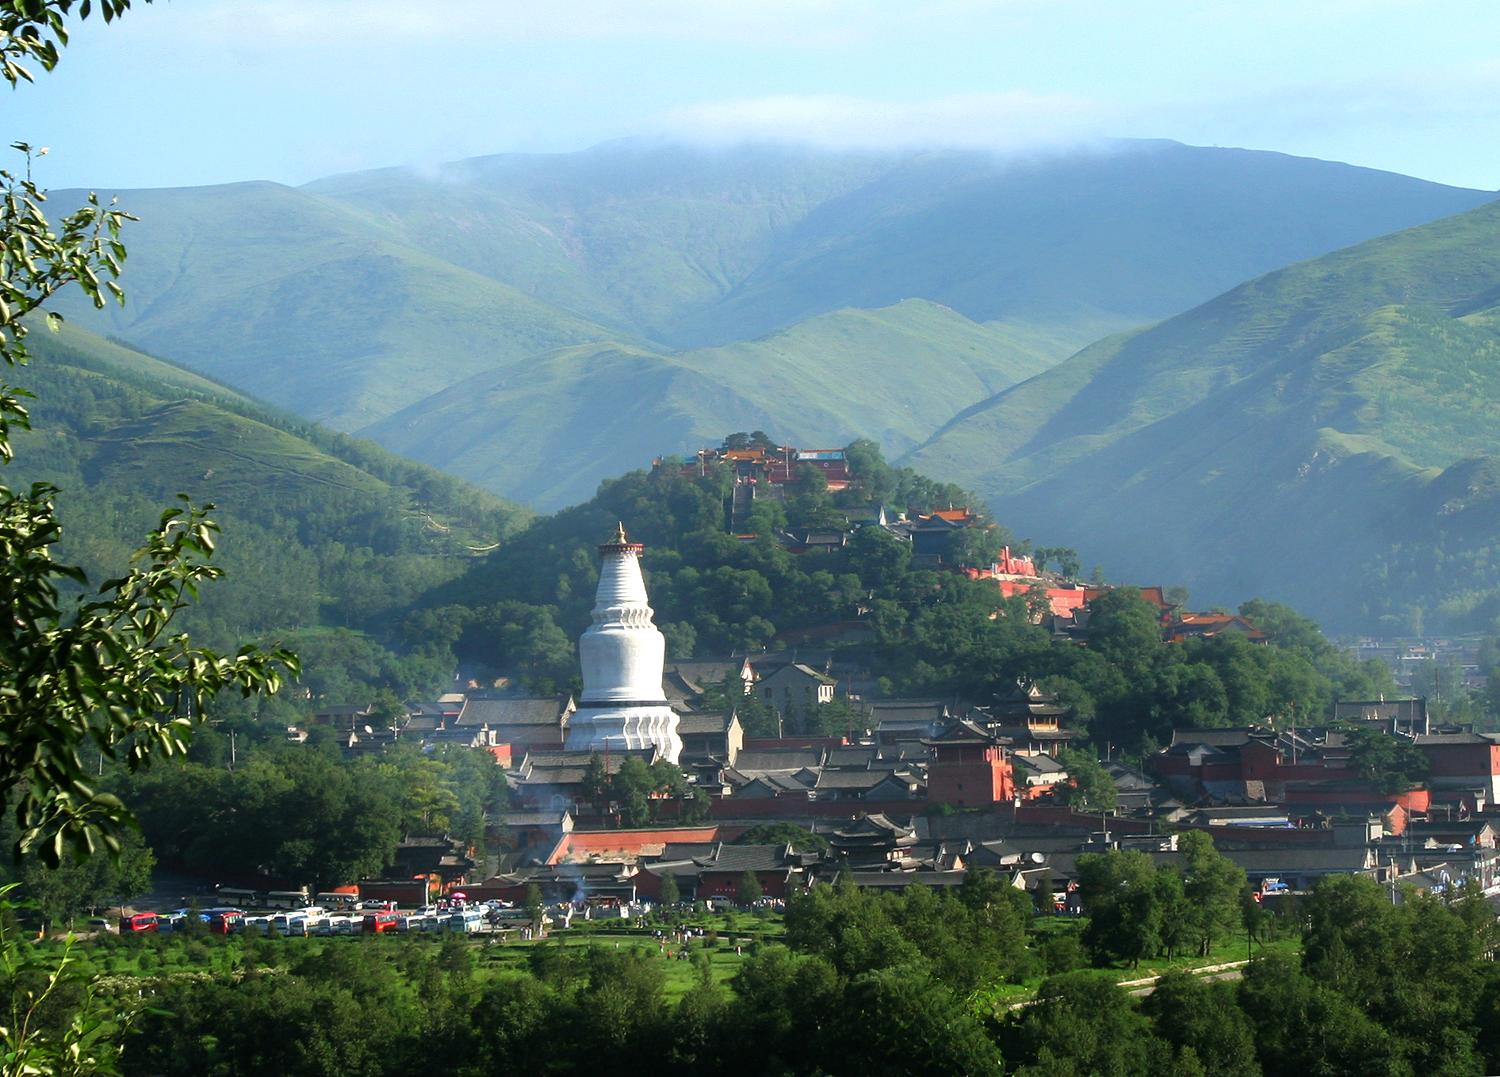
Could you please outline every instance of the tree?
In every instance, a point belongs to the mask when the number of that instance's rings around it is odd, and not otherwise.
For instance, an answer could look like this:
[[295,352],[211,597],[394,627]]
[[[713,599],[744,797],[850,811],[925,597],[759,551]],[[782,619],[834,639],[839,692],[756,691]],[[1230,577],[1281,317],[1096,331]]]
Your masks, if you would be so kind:
[[1262,1072],[1256,1059],[1254,1031],[1244,1013],[1235,1003],[1233,985],[1207,982],[1186,972],[1174,970],[1166,973],[1143,1003],[1142,1010],[1155,1021],[1155,1032],[1181,1052],[1191,1051],[1209,1073],[1238,1077],[1257,1077]]
[[799,852],[827,852],[830,847],[826,838],[794,823],[761,823],[746,830],[730,843],[737,845],[790,845]]
[[1125,960],[1136,966],[1142,958],[1152,956],[1160,947],[1163,924],[1161,903],[1154,866],[1146,853],[1134,850],[1080,855],[1077,860],[1080,898],[1090,918],[1083,940],[1096,964]]
[[115,856],[95,856],[81,859],[69,854],[57,867],[47,867],[35,858],[29,858],[22,866],[20,876],[24,894],[35,903],[48,925],[71,921],[85,910],[94,910],[105,905],[123,903],[150,890],[150,874],[156,858],[132,829],[123,833],[119,855]]
[[660,905],[665,908],[671,908],[680,902],[680,889],[675,877],[669,870],[662,877],[660,887]]
[[[119,1049],[133,1013],[122,1011],[97,995],[95,981],[73,957],[71,943],[59,954],[27,945],[18,939],[13,906],[4,899],[12,887],[0,887],[0,993],[0,1058],[6,1075],[46,1074],[50,1077],[89,1077],[118,1072]],[[65,1011],[59,1020],[57,1009]]]
[[1027,1077],[1062,1074],[1095,1074],[1140,1075],[1169,1072],[1169,1066],[1163,1066],[1165,1045],[1151,1035],[1149,1027],[1122,989],[1088,972],[1070,972],[1046,979],[1038,990],[1035,1004],[1011,1017],[1014,1048],[1007,1042],[1004,1047],[1008,1060],[1025,1063],[1014,1071]]
[[1058,760],[1067,771],[1070,781],[1060,791],[1061,797],[1066,804],[1083,810],[1100,812],[1114,810],[1117,802],[1117,789],[1110,775],[1091,754],[1076,749],[1064,749],[1059,753]]
[[1195,934],[1199,956],[1207,956],[1218,939],[1235,931],[1242,921],[1241,900],[1248,887],[1244,871],[1215,848],[1212,838],[1202,831],[1191,831],[1178,836],[1178,849],[1183,862],[1184,894]]
[[757,877],[753,871],[747,869],[742,875],[737,886],[737,899],[739,904],[743,906],[749,906],[760,900],[763,894],[763,889]]
[[[36,852],[47,863],[57,865],[67,849],[85,857],[101,845],[114,852],[130,814],[118,799],[98,789],[80,758],[86,745],[136,770],[154,758],[180,754],[210,700],[222,690],[274,691],[296,660],[287,652],[264,653],[248,648],[228,657],[193,646],[185,634],[173,631],[174,618],[220,570],[210,564],[217,528],[202,511],[186,504],[165,511],[124,574],[90,591],[82,570],[53,560],[51,549],[63,531],[55,511],[56,488],[40,483],[21,493],[0,485],[0,603],[8,612],[0,628],[0,667],[7,689],[0,697],[0,805],[20,822],[16,855]],[[125,253],[119,234],[129,214],[100,205],[95,197],[53,226],[41,209],[46,196],[30,176],[31,148],[16,144],[28,164],[23,175],[0,170],[0,356],[9,367],[25,363],[26,320],[61,289],[75,284],[100,308],[108,298],[124,301],[117,279]],[[63,18],[75,10],[73,0],[9,0],[0,7],[0,72],[11,84],[34,77],[24,64],[33,60],[50,71],[68,37]],[[10,430],[30,425],[21,390],[0,384],[0,459],[11,459]],[[129,9],[129,0],[82,1],[75,9],[81,19],[96,10],[108,21]],[[68,587],[85,593],[70,601],[62,596]],[[55,329],[61,317],[49,312],[47,322]]]
[[1365,779],[1373,783],[1380,792],[1390,794],[1405,792],[1425,779],[1428,772],[1428,759],[1410,740],[1383,731],[1364,728],[1352,728],[1345,731],[1344,736],[1350,750],[1350,765]]

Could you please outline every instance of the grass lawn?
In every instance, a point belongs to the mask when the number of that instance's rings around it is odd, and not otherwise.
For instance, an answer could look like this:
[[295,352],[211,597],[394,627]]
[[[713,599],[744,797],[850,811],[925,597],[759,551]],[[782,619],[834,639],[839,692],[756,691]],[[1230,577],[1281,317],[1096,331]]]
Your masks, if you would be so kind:
[[[633,951],[663,963],[666,997],[675,1002],[698,981],[694,961],[675,957],[685,949],[690,955],[707,951],[715,983],[731,980],[757,941],[779,938],[785,929],[780,915],[766,911],[684,915],[682,926],[705,931],[705,938],[692,937],[686,944],[670,941],[670,927],[653,923],[643,928],[622,920],[576,921],[578,928],[558,930],[545,940],[522,941],[511,935],[505,942],[488,935],[458,936],[436,933],[415,936],[278,938],[206,935],[146,935],[135,937],[112,936],[80,940],[71,951],[82,971],[113,977],[127,978],[209,974],[217,978],[230,978],[249,968],[285,968],[303,957],[339,947],[374,947],[390,958],[411,947],[435,948],[448,939],[461,938],[474,952],[476,978],[483,979],[509,971],[525,971],[538,947],[558,947],[570,950],[591,946]],[[667,935],[660,944],[654,935],[660,928]],[[44,944],[61,947],[61,940]]]
[[[676,957],[685,947],[677,943],[658,944],[653,937],[576,936],[560,931],[550,939],[507,943],[484,947],[478,957],[476,976],[482,978],[510,971],[525,971],[537,947],[559,947],[570,950],[593,946],[638,953],[662,964],[666,975],[664,993],[669,1001],[676,1002],[697,983],[697,972],[693,961]],[[707,949],[714,981],[722,985],[733,977],[750,954],[750,948],[746,946],[741,954],[735,954],[732,941],[726,946],[721,938],[718,945]],[[686,949],[690,955],[703,951],[702,940],[693,939]]]

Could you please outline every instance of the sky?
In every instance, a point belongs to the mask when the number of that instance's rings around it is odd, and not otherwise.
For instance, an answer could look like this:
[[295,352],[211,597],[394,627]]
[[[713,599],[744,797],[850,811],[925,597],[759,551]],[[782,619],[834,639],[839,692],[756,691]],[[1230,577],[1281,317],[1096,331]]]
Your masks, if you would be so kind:
[[1349,162],[1463,186],[1500,189],[1500,5],[1491,0],[1197,0],[445,0],[138,0],[122,21],[78,23],[59,68],[12,92],[5,104],[5,139],[50,147],[36,174],[46,187],[159,187],[265,179],[294,185],[333,173],[509,152],[569,152],[615,138],[645,136],[716,143],[774,140],[842,148],[965,146],[1009,151],[1072,145],[1108,137],[1169,138],[1192,144],[1248,147]]

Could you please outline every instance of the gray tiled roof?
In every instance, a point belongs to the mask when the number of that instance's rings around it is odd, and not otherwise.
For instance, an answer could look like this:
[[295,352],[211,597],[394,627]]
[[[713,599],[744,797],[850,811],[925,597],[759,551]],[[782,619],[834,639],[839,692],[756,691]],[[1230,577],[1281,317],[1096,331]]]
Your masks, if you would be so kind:
[[735,769],[742,773],[774,771],[795,771],[808,767],[817,767],[822,764],[823,754],[822,749],[741,749],[735,761]]
[[728,726],[728,717],[722,714],[702,713],[681,716],[678,726],[679,736],[692,735],[724,735]]
[[547,725],[559,725],[567,700],[556,697],[508,697],[500,698],[466,700],[462,711],[456,720],[456,724],[468,726],[485,724],[490,726]]

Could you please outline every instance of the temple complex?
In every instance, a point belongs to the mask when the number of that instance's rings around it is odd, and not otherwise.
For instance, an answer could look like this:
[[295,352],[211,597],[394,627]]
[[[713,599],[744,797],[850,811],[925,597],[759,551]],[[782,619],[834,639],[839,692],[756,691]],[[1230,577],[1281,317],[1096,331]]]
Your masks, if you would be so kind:
[[677,731],[678,717],[666,700],[662,685],[666,641],[654,625],[639,562],[643,545],[630,542],[621,523],[611,541],[600,546],[601,567],[592,622],[578,640],[584,690],[570,721],[565,749],[583,752],[656,748],[660,758],[677,763],[682,747]]

